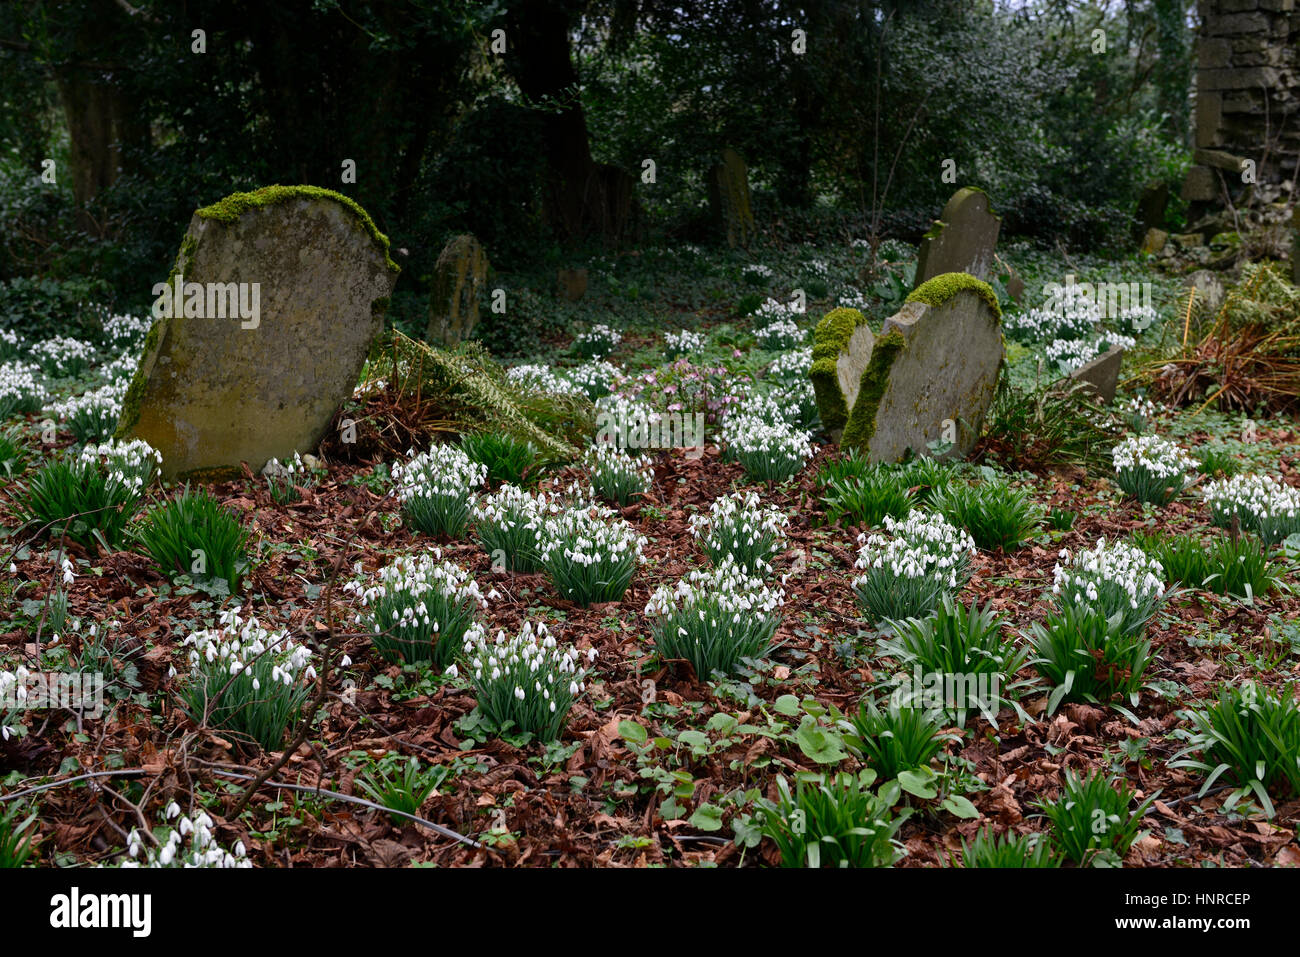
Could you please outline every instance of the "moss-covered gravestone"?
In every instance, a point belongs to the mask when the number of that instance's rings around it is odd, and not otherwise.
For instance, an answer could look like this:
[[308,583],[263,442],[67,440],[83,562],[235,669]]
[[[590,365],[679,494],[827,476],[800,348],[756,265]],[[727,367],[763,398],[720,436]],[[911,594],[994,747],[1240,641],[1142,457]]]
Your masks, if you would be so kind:
[[430,343],[440,346],[453,346],[468,338],[478,321],[480,300],[485,291],[490,265],[479,241],[471,234],[463,234],[454,237],[446,244],[436,263],[430,301],[429,320],[426,337]]
[[866,363],[840,441],[844,447],[864,451],[873,462],[897,462],[910,451],[923,454],[932,443],[951,444],[946,454],[964,456],[971,451],[984,415],[994,395],[1004,354],[1000,308],[991,287],[967,274],[955,273],[936,277],[912,292],[901,311],[887,319]]
[[857,397],[861,378],[871,358],[875,338],[862,313],[855,309],[841,307],[829,311],[814,330],[813,360],[810,371],[821,422],[833,441],[838,442]]
[[748,179],[747,167],[743,159],[733,149],[727,148],[720,155],[720,162],[711,168],[709,178],[709,190],[710,204],[714,219],[724,233],[729,247],[747,246],[755,232]]
[[991,279],[997,238],[1000,228],[1000,219],[991,211],[987,194],[976,188],[968,187],[957,191],[944,207],[940,219],[924,237],[919,248],[915,279],[915,288],[935,277],[947,273],[966,273],[986,282]]
[[351,396],[400,270],[388,256],[388,242],[356,202],[322,188],[270,186],[250,193],[238,193],[194,213],[167,283],[155,286],[154,322],[126,397],[117,437],[144,439],[161,452],[165,477],[232,475],[244,461],[257,473],[270,458],[284,458],[316,448],[341,402]]

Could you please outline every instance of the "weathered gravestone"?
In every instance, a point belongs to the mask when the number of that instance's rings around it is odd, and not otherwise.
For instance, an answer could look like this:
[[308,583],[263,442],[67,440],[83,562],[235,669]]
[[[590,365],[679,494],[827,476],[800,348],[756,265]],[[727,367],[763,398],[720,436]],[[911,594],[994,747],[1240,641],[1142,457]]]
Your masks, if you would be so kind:
[[117,437],[145,439],[162,454],[165,477],[232,474],[243,461],[258,472],[268,460],[315,448],[339,406],[352,393],[373,339],[381,330],[384,311],[400,270],[388,256],[388,242],[358,205],[346,197],[319,187],[271,187],[232,196],[194,213],[167,284],[155,286],[154,322],[123,406]]
[[875,338],[864,316],[859,310],[841,307],[829,311],[814,330],[813,360],[810,372],[822,424],[834,442],[839,442],[845,425],[856,400],[862,375],[870,360]]
[[728,245],[734,247],[748,245],[755,231],[746,163],[733,149],[727,148],[720,155],[720,162],[711,168],[709,176],[709,190],[710,204],[714,220],[725,234]]
[[480,299],[485,290],[490,265],[479,241],[471,233],[454,236],[445,246],[436,262],[430,302],[429,319],[426,335],[427,341],[440,346],[452,347],[469,337],[478,321]]
[[588,281],[588,269],[584,267],[560,269],[557,272],[557,293],[559,297],[569,302],[575,302],[581,300],[587,291]]
[[1115,399],[1122,362],[1125,351],[1122,346],[1115,346],[1084,364],[1070,374],[1072,380],[1086,384],[1104,404],[1110,404]]
[[950,455],[964,456],[971,451],[984,415],[994,395],[1004,352],[1000,308],[991,287],[967,274],[945,274],[917,287],[898,314],[888,319],[868,350],[865,335],[854,349],[851,336],[841,353],[846,374],[851,366],[862,366],[858,387],[849,405],[847,390],[843,398],[850,411],[840,439],[842,446],[866,452],[872,462],[899,462],[909,450],[922,454],[932,442],[951,442]]
[[1156,181],[1149,184],[1143,189],[1137,205],[1132,232],[1135,243],[1141,243],[1152,229],[1160,229],[1164,226],[1169,197],[1168,187],[1164,182]]
[[987,195],[977,188],[967,187],[956,192],[944,207],[940,219],[924,237],[919,247],[914,288],[918,288],[927,281],[945,273],[966,273],[986,282],[992,277],[995,247],[1000,228],[1000,218],[991,212]]

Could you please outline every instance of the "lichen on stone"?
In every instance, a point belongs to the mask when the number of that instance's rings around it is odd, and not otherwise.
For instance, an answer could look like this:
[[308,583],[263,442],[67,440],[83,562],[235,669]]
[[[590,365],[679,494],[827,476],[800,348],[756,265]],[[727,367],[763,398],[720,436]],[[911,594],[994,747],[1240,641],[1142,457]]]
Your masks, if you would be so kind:
[[923,283],[910,293],[905,302],[920,302],[937,309],[963,290],[969,289],[982,298],[990,307],[999,323],[1002,316],[1000,306],[996,295],[990,285],[967,273],[957,272],[938,275]]
[[828,312],[814,329],[813,361],[809,373],[813,385],[821,421],[825,429],[832,432],[843,428],[850,414],[838,377],[838,357],[847,347],[856,330],[867,323],[865,316],[857,309],[839,307]]
[[870,359],[861,376],[858,395],[843,432],[841,447],[848,449],[855,449],[865,453],[876,430],[877,413],[889,381],[890,370],[898,356],[906,347],[906,341],[900,332],[895,330],[876,339]]
[[394,273],[400,272],[400,267],[389,257],[389,239],[378,230],[368,213],[351,198],[337,192],[320,187],[305,185],[294,186],[270,185],[251,192],[234,193],[215,203],[197,210],[195,215],[232,225],[248,210],[298,198],[321,198],[335,200],[353,213],[359,224],[381,251],[388,269]]
[[[142,346],[140,359],[123,398],[122,409],[113,437],[119,441],[127,439],[138,421],[140,405],[143,399],[156,356],[161,347],[163,338],[172,319],[164,317],[155,319],[151,326]],[[184,275],[193,261],[198,242],[187,233],[183,241],[166,280],[167,286],[173,286],[177,275]]]

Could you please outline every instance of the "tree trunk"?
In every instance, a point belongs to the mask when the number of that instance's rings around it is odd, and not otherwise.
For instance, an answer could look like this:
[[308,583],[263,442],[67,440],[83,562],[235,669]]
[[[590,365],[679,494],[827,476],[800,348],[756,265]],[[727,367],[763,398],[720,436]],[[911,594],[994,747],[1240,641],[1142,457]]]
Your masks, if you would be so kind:
[[563,0],[526,0],[512,8],[507,21],[507,62],[520,88],[533,106],[547,109],[543,125],[543,140],[549,177],[544,201],[546,220],[563,241],[574,241],[596,232],[615,240],[626,225],[628,204],[620,178],[597,166],[592,159],[586,122],[578,88],[578,76],[571,59],[568,30],[575,9]]

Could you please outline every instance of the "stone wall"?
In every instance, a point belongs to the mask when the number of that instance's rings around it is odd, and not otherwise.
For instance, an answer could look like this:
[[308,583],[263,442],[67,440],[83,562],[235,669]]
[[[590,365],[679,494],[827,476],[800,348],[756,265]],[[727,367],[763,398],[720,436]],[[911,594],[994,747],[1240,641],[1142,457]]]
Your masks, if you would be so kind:
[[1197,45],[1194,163],[1183,185],[1183,197],[1202,211],[1225,204],[1224,186],[1236,203],[1252,185],[1242,180],[1245,159],[1255,162],[1254,198],[1272,203],[1283,191],[1282,182],[1295,176],[1300,145],[1300,11],[1296,11],[1296,0],[1197,0],[1201,23]]

